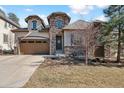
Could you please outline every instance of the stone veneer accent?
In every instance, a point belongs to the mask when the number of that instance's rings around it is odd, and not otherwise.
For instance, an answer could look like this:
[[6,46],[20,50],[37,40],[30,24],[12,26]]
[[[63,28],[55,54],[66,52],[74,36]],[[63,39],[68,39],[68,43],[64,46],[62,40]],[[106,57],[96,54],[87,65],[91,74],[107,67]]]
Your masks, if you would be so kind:
[[63,34],[62,29],[57,29],[55,26],[55,21],[59,19],[59,20],[63,20],[64,22],[64,26],[67,25],[68,25],[69,21],[70,20],[66,17],[64,17],[60,15],[56,16],[58,15],[53,15],[55,16],[51,16],[50,20],[49,24],[50,22],[50,31],[49,29],[50,37],[50,54],[54,55],[55,53],[56,55],[56,36],[59,35],[57,36],[62,36],[63,39]]
[[64,48],[64,52],[66,56],[72,55],[76,55],[74,56],[79,55],[77,56],[81,55],[85,55],[85,50],[82,50],[84,49],[80,46],[65,46]]

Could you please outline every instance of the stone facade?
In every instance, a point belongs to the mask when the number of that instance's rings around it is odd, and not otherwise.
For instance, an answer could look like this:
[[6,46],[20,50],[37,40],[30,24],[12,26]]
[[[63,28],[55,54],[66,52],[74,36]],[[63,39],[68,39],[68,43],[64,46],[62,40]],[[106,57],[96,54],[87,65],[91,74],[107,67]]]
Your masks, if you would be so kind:
[[[62,29],[60,29],[56,28],[55,23],[57,20],[62,20],[64,23],[63,27],[67,25],[68,25],[70,20],[69,20],[68,16],[63,16],[63,14],[59,15],[55,14],[57,15],[52,15],[51,13],[51,16],[49,17],[50,31],[49,29],[50,39],[50,54],[56,54],[56,36],[62,36],[62,42],[63,40],[63,36],[64,38],[63,34]],[[63,46],[62,46],[63,48],[65,47]],[[62,45],[63,45],[63,44],[62,43]]]
[[[44,22],[41,18],[36,15],[32,15],[27,17],[25,20],[28,24],[28,28],[24,29],[16,29],[12,31],[16,34],[15,40],[18,41],[20,41],[16,39],[18,39],[20,36],[22,40],[27,39],[29,40],[27,41],[34,41],[34,39],[37,40],[41,40],[41,41],[45,39],[45,40],[49,40],[48,45],[49,49],[49,53],[50,55],[54,55],[62,53],[66,55],[66,56],[71,55],[78,56],[83,55],[84,57],[86,50],[85,46],[86,42],[86,35],[85,33],[89,30],[88,28],[90,23],[82,20],[77,20],[76,22],[69,24],[70,20],[70,18],[66,13],[60,12],[54,12],[47,17],[48,21],[48,26],[44,24]],[[32,29],[33,25],[33,21],[37,21],[36,27],[38,28],[36,29]],[[19,46],[20,42],[17,42],[18,50],[21,48]],[[29,47],[32,52],[33,50],[33,48]],[[35,45],[36,42],[35,43],[31,43],[29,44]],[[40,48],[39,51],[43,49],[44,48]],[[33,47],[35,48],[37,46]],[[30,52],[29,54],[31,54]]]
[[86,49],[82,48],[82,46],[65,46],[64,49],[65,52],[64,52],[66,56],[74,56],[85,55],[85,50]]

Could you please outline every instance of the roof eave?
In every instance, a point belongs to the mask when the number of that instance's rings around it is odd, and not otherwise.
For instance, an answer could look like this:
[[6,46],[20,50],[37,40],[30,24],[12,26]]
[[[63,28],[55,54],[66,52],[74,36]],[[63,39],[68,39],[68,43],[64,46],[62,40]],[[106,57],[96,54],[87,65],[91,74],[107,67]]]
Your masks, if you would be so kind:
[[10,31],[14,33],[17,32],[30,32],[27,30],[23,31],[12,30]]
[[18,24],[17,26],[15,22],[15,24],[11,22],[5,18],[1,16],[0,17],[0,18],[4,20],[18,28],[20,28],[20,26]]

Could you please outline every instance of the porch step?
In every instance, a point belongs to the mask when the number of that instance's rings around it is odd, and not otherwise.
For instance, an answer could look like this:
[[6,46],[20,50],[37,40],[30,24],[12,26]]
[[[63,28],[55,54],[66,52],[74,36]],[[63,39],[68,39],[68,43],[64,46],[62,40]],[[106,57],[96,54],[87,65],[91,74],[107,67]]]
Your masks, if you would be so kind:
[[63,54],[63,51],[62,50],[58,50],[57,49],[56,54]]
[[56,56],[61,57],[65,57],[65,54],[59,53],[57,53]]

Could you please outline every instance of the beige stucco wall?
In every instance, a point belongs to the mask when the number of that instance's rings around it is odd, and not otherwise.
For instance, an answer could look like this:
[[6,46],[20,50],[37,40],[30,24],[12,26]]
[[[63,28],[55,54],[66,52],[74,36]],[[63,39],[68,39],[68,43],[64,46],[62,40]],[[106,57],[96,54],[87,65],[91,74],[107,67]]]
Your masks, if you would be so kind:
[[64,31],[64,46],[71,46],[71,32],[69,31]]
[[22,37],[26,35],[27,34],[29,33],[27,32],[15,32],[15,43],[18,42],[18,37]]
[[[11,32],[11,30],[16,28],[17,27],[12,28],[12,24],[10,27],[8,21],[7,23],[7,28],[5,28],[5,23],[7,22],[2,19],[0,19],[0,45],[2,48],[2,50],[10,50],[10,45],[14,50],[14,33]],[[4,43],[3,40],[3,34],[7,34],[8,36],[8,43]]]

